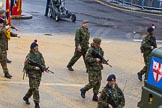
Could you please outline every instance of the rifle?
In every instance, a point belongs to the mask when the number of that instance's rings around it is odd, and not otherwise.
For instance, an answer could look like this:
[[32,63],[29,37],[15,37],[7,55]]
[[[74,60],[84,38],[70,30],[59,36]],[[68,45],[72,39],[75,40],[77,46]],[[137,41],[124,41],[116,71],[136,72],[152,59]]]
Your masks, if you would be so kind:
[[112,97],[113,97],[113,95],[111,89],[108,89],[108,94],[109,100],[110,98],[109,104],[111,104],[113,108],[118,108],[118,105],[116,101],[114,101]]
[[49,71],[49,67],[45,67],[41,65],[35,61],[34,61],[30,59],[29,59],[28,63],[31,65],[36,66],[40,68],[41,72],[45,72],[43,71],[49,72],[53,74],[54,74],[54,72],[50,70]]
[[102,62],[107,65],[111,67],[112,69],[112,65],[111,65],[107,62],[110,60],[105,60],[104,57],[94,50],[93,49],[92,55],[97,58],[101,59]]

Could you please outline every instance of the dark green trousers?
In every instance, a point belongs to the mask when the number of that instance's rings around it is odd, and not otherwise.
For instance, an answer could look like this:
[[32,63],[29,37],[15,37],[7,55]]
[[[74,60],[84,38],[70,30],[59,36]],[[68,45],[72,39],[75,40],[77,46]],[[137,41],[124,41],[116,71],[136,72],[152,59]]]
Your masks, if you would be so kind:
[[144,61],[145,65],[141,71],[139,72],[142,76],[143,75],[145,74],[145,80],[147,78],[146,73],[148,72],[149,64],[150,58],[150,54],[143,54]]
[[83,50],[80,52],[77,51],[77,49],[75,49],[74,55],[71,59],[68,64],[68,66],[71,66],[72,67],[78,59],[82,56],[83,56],[83,59],[87,70],[87,64],[85,60],[85,56],[88,49],[89,48],[85,49],[81,49]]
[[29,87],[30,87],[25,96],[26,98],[30,98],[33,94],[33,99],[34,101],[39,103],[40,98],[39,91],[40,79],[33,77],[29,76]]
[[7,51],[0,51],[0,61],[4,74],[7,73],[8,73],[7,62],[6,64],[7,55]]
[[92,71],[88,71],[88,75],[89,83],[88,84],[84,86],[84,89],[87,91],[92,88],[93,88],[93,92],[94,94],[98,94],[101,84],[101,78],[102,80],[101,71],[99,70],[90,70]]

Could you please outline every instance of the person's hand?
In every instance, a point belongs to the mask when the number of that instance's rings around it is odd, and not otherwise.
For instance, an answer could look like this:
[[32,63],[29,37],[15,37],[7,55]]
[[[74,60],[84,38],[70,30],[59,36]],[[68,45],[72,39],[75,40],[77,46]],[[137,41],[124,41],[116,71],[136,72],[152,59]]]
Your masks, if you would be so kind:
[[100,62],[100,59],[98,58],[96,58],[96,62]]
[[151,46],[151,49],[154,49],[154,46]]
[[108,108],[113,108],[112,105],[111,106],[109,103]]
[[20,36],[17,36],[17,38],[20,38]]
[[15,27],[15,30],[18,31],[19,31],[19,29]]
[[49,72],[48,68],[49,68],[48,66],[46,69],[45,67],[45,72],[48,73]]
[[36,66],[35,69],[36,70],[40,70],[40,68]]
[[77,51],[81,52],[81,46],[79,45],[78,44]]

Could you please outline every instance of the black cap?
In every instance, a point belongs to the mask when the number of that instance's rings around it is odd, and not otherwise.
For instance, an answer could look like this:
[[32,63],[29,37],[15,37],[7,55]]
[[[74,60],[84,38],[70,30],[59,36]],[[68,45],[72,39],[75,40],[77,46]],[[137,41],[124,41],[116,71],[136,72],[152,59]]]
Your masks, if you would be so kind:
[[33,42],[30,47],[30,49],[32,49],[37,46],[39,45],[35,42]]
[[112,74],[108,76],[107,81],[111,81],[116,80],[116,76],[113,74]]
[[150,26],[147,30],[148,33],[149,31],[149,33],[155,30],[151,27]]

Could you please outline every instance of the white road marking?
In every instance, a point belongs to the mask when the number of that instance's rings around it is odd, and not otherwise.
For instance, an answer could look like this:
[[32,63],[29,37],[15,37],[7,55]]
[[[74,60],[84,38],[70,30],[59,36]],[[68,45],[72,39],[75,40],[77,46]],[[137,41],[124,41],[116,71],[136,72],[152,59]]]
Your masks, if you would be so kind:
[[[82,87],[85,85],[83,84],[70,84],[56,83],[42,83],[41,81],[41,85],[46,86],[62,86],[75,87]],[[12,81],[7,81],[3,80],[3,82],[1,79],[0,83],[2,83],[6,84],[4,83],[9,84],[15,84],[28,85],[28,82],[24,82]]]
[[[143,40],[141,39],[133,39],[133,41],[137,42],[141,42]],[[156,42],[161,43],[162,43],[162,40],[156,40]]]

